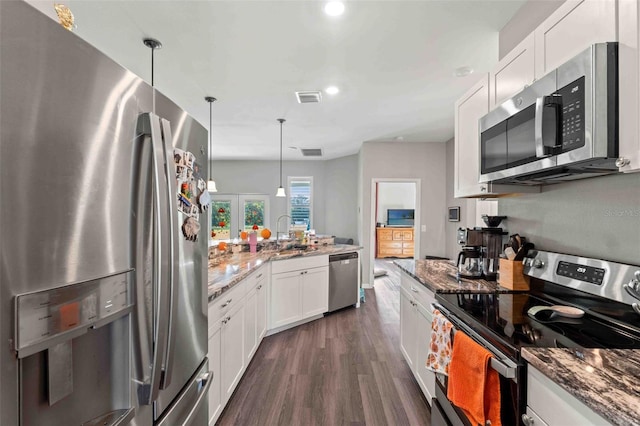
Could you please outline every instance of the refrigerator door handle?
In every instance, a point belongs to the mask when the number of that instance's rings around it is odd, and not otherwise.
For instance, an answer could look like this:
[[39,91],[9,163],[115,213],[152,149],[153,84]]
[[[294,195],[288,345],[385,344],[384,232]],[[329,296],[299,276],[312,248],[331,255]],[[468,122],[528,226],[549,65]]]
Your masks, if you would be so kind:
[[177,192],[177,185],[175,175],[175,168],[173,158],[173,143],[170,122],[165,119],[160,119],[163,147],[165,170],[165,188],[169,202],[166,211],[169,228],[166,234],[169,240],[169,278],[168,282],[170,287],[169,293],[170,297],[169,303],[170,305],[168,319],[168,333],[165,356],[164,357],[164,367],[161,385],[161,389],[166,389],[171,383],[175,350],[175,323],[176,311],[178,303],[178,287],[177,279],[178,269],[177,265],[178,245],[179,236],[177,234],[179,230],[178,217],[177,210],[175,206],[175,199]]
[[154,346],[148,405],[157,399],[160,388],[169,335],[169,315],[165,315],[170,309],[170,282],[171,264],[169,255],[170,249],[169,239],[165,230],[170,226],[164,213],[168,210],[169,204],[173,199],[167,200],[166,180],[166,156],[163,143],[159,118],[153,113],[146,113],[150,122],[150,127],[152,151],[155,230],[153,238],[154,244],[153,275],[154,287],[157,292],[157,308],[154,313],[156,326],[154,333]]

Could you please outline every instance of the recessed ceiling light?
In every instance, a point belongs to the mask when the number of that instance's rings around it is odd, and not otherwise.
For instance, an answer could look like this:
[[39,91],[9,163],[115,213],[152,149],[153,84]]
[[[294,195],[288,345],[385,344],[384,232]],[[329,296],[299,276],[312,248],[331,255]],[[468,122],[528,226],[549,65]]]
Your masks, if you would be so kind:
[[473,69],[469,66],[461,66],[463,67],[456,68],[454,71],[454,76],[458,77],[462,77],[467,76],[473,73]]
[[337,1],[331,1],[327,3],[326,2],[324,9],[325,13],[330,16],[339,16],[343,14],[345,10],[345,7],[343,2]]
[[330,95],[334,95],[338,93],[339,93],[339,88],[335,86],[330,86],[325,89],[325,92]]

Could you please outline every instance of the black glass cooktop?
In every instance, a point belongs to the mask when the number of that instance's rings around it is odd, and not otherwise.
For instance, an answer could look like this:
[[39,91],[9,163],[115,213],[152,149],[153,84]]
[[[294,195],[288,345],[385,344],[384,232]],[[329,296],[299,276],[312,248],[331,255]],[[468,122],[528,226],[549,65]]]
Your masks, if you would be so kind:
[[[625,349],[640,349],[640,315],[634,312],[630,306],[551,284],[543,286],[541,290],[528,293],[492,294],[436,294],[437,301],[448,311],[499,349],[514,358],[518,358],[518,350],[522,347],[614,348]],[[580,318],[568,318],[543,309],[533,317],[527,314],[530,308],[537,306],[550,306],[561,305],[579,307],[587,312]]]

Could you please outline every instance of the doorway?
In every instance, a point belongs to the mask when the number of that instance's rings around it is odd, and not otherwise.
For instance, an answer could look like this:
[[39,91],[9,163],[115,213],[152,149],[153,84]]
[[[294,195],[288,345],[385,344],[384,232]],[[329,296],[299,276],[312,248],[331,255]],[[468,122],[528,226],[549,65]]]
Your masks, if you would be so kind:
[[[369,257],[369,288],[373,287],[376,269],[398,258],[415,259],[420,258],[420,207],[421,179],[393,178],[373,178],[371,188],[371,217]],[[378,234],[387,241],[384,242],[378,239]]]

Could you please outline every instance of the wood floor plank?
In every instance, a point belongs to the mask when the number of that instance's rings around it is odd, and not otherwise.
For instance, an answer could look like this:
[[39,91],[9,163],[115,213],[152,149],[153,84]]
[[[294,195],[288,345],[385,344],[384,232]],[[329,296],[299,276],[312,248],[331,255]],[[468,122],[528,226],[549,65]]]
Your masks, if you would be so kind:
[[376,279],[374,289],[365,289],[366,299],[359,309],[351,308],[332,313],[323,318],[265,338],[217,423],[221,425],[405,425],[428,425],[430,421],[430,408],[399,349],[399,271],[388,261],[383,261],[382,266],[390,272],[384,279]]

